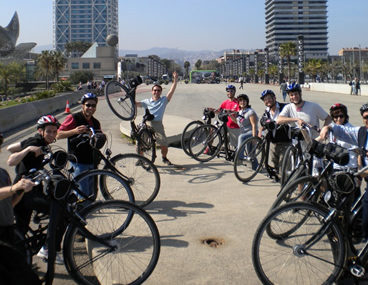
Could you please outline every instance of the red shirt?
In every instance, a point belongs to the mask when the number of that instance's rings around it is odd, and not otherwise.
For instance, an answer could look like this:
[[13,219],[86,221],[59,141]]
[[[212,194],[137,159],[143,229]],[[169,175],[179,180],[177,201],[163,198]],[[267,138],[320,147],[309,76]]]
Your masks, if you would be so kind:
[[[235,99],[232,101],[231,101],[228,99],[221,104],[220,108],[223,109],[231,111],[236,112],[240,110],[239,106],[238,101],[239,100]],[[227,123],[227,127],[230,128],[239,128],[238,124],[235,122],[234,122],[229,118]]]
[[[59,129],[59,131],[67,131],[77,128],[76,121],[71,113],[70,115],[67,116],[64,121],[61,125]],[[86,119],[86,120],[91,127],[94,127],[91,119],[89,120]]]

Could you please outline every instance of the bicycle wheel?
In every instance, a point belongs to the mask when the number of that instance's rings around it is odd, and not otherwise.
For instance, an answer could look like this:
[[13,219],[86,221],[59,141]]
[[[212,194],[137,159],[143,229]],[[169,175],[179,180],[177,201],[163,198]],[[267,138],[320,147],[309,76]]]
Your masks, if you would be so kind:
[[237,179],[243,182],[248,182],[254,178],[261,169],[264,163],[265,157],[265,150],[263,140],[258,137],[250,137],[244,141],[238,149],[235,155],[234,162],[234,173]]
[[139,130],[137,137],[137,142],[138,140],[137,147],[137,153],[145,157],[146,157],[153,162],[155,161],[156,155],[156,145],[155,140],[152,133],[149,129],[145,128],[143,128]]
[[[276,209],[267,215],[259,226],[253,239],[252,254],[253,266],[259,278],[263,284],[332,284],[340,275],[343,271],[346,257],[346,251],[343,234],[340,227],[337,223],[333,222],[326,225],[323,220],[328,214],[328,210],[321,206],[303,202],[297,202],[288,204]],[[277,240],[270,238],[266,231],[269,226],[272,226],[274,231],[286,232],[305,217],[307,217],[303,223],[289,235]],[[329,227],[324,230],[320,231],[322,227]]]
[[281,186],[284,186],[289,177],[293,171],[296,167],[297,163],[297,149],[292,145],[287,148],[287,149],[284,154],[284,155],[281,166],[281,178],[280,180]]
[[[80,230],[73,223],[67,231],[64,242],[63,249],[66,267],[70,275],[78,284],[141,284],[151,275],[158,261],[160,250],[160,238],[158,230],[152,218],[141,208],[131,203],[120,201],[103,201],[105,202],[92,204],[79,213],[86,221],[86,229],[95,236],[103,239],[113,246],[113,249],[91,240],[86,237],[83,241]],[[121,230],[122,225],[128,225],[128,226]],[[130,223],[126,223],[128,219]]]
[[197,120],[197,121],[190,122],[184,129],[181,136],[181,145],[183,150],[186,155],[191,156],[189,149],[190,136],[196,128],[205,124],[201,121]]
[[135,118],[136,114],[136,105],[133,97],[128,93],[128,89],[117,81],[111,81],[106,84],[105,89],[105,97],[109,107],[114,114],[118,117],[123,120],[131,120]]
[[[135,200],[135,204],[141,207],[145,207],[153,201],[159,192],[160,186],[160,176],[156,166],[151,161],[145,157],[134,153],[129,153],[125,154],[119,154],[110,159],[110,160],[127,181],[134,194]],[[105,184],[106,183],[105,179],[100,179],[100,188],[106,190],[102,193],[105,199],[120,199],[119,194],[114,191],[110,191]],[[108,168],[106,165],[104,169]]]
[[192,157],[196,160],[202,162],[206,162],[212,159],[217,156],[223,143],[223,140],[220,132],[218,128],[212,125],[203,125],[194,130],[191,136],[190,135],[189,151]]
[[[91,179],[94,179],[96,186],[93,186],[95,189],[94,197],[92,197],[88,200],[94,201],[96,198],[98,193],[97,184],[97,178],[104,180],[104,183],[100,183],[100,192],[104,198],[108,197],[111,199],[116,199],[128,201],[135,204],[135,199],[132,190],[126,181],[121,177],[117,174],[111,171],[105,170],[96,170],[90,170],[82,173],[75,177],[74,179],[77,184],[82,184]],[[106,193],[114,193],[114,197],[109,195]]]

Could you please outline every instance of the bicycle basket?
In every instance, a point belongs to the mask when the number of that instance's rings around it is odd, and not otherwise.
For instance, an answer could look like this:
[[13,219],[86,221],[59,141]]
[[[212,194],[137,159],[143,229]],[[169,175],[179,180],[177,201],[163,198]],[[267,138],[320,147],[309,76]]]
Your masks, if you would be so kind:
[[342,172],[336,172],[330,176],[330,185],[338,192],[342,194],[349,194],[353,192],[356,188],[355,180],[353,175],[349,173],[341,171]]
[[93,139],[92,141],[91,139],[91,144],[93,148],[100,149],[105,145],[107,139],[105,134],[101,133],[96,133]]
[[329,159],[331,159],[336,163],[340,165],[347,165],[349,162],[349,152],[347,149],[332,143],[328,143],[325,148],[326,157]]
[[308,144],[307,150],[308,149],[310,154],[312,154],[317,158],[322,158],[325,154],[325,145],[315,140],[312,140],[312,142]]
[[224,112],[221,112],[218,116],[219,120],[225,123],[229,122],[228,121],[228,114]]
[[50,161],[50,166],[55,169],[60,169],[65,167],[69,159],[69,155],[64,151],[56,151],[56,152],[52,154],[52,157]]
[[60,175],[53,175],[52,180],[52,186],[50,186],[49,190],[51,190],[51,193],[48,194],[50,194],[57,200],[61,200],[63,199],[69,194],[70,190],[70,186],[71,184],[69,180],[64,177]]
[[206,117],[203,119],[208,118],[214,118],[215,116],[215,112],[212,110],[207,109],[209,108],[205,108],[203,112],[204,117]]

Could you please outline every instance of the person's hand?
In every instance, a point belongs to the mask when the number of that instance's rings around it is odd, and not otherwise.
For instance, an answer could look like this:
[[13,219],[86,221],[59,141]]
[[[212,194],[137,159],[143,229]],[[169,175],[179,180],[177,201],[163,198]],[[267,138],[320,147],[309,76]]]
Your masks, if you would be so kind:
[[328,126],[325,126],[321,129],[320,134],[319,136],[323,139],[325,140],[328,139],[329,135],[329,132],[330,130]]
[[28,179],[22,178],[22,179],[17,182],[17,183],[13,185],[12,190],[13,191],[15,192],[20,190],[24,190],[26,193],[31,191],[36,184],[30,180]]
[[87,126],[83,125],[79,125],[81,126],[77,126],[75,129],[76,134],[88,133],[89,130]]
[[28,152],[33,152],[35,155],[37,157],[43,154],[43,152],[41,148],[42,147],[33,146],[29,146],[28,148],[27,146]]
[[176,81],[177,80],[179,76],[177,72],[175,70],[173,73],[173,77]]

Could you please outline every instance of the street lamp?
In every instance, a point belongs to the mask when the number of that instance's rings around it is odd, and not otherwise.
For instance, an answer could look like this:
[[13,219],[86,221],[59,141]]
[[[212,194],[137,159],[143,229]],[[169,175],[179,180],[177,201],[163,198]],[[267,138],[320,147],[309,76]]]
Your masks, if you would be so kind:
[[362,80],[361,73],[362,73],[361,62],[361,47],[359,43],[359,80]]

